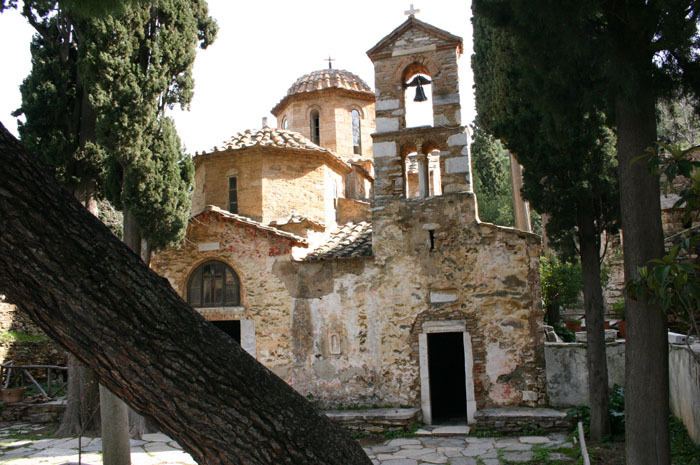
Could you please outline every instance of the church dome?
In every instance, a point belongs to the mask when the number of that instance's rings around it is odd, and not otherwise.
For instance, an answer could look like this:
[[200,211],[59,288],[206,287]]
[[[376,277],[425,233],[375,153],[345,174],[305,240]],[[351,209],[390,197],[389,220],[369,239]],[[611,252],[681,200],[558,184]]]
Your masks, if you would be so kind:
[[296,80],[287,92],[287,96],[295,95],[300,93],[316,91],[331,88],[335,88],[353,91],[373,93],[369,85],[358,76],[348,71],[335,69],[322,69],[302,76]]
[[335,69],[322,69],[304,75],[297,79],[288,90],[286,95],[271,111],[276,117],[286,104],[297,96],[327,89],[337,89],[341,91],[349,92],[355,95],[361,95],[363,99],[374,99],[374,93],[370,86],[363,80],[355,74],[345,70]]

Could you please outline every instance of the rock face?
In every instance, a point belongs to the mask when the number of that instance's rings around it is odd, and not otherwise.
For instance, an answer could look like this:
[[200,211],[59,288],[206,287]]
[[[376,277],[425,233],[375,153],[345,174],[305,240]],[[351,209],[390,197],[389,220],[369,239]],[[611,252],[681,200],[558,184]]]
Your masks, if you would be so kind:
[[[192,220],[183,246],[159,252],[151,264],[186,299],[189,278],[198,266],[212,259],[227,264],[240,278],[240,306],[198,309],[209,320],[240,320],[240,340],[244,349],[303,394],[325,407],[420,407],[424,421],[432,423],[444,395],[463,408],[452,413],[473,421],[476,410],[502,406],[539,406],[545,403],[543,314],[540,301],[538,263],[540,240],[533,234],[480,222],[472,189],[467,129],[461,126],[456,62],[463,48],[461,39],[411,17],[368,52],[376,67],[377,129],[373,135],[374,179],[370,221],[340,224],[336,230],[282,233],[280,223],[235,220],[218,210],[206,209]],[[406,129],[404,83],[417,73],[429,75],[432,85],[434,126]],[[415,198],[408,198],[405,156],[414,153],[419,180]],[[205,197],[214,184],[214,176],[201,186],[198,172],[195,191]],[[314,206],[288,203],[298,215],[322,220],[305,212]],[[439,173],[435,175],[428,164],[439,155]],[[308,195],[325,187],[306,185]]]

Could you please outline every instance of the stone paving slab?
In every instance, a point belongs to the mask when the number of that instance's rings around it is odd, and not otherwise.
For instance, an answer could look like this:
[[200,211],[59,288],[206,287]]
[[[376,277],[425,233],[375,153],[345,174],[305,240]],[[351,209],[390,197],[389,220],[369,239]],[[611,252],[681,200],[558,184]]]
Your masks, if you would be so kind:
[[[553,449],[552,456],[565,462],[568,457],[556,451],[562,447],[573,447],[565,434],[552,434],[545,436],[531,436],[500,438],[481,438],[464,436],[421,436],[393,439],[363,447],[374,465],[425,465],[438,464],[461,465],[501,465],[505,463],[525,463],[531,461],[536,450]],[[10,428],[0,428],[0,465],[61,465],[72,462],[78,463],[78,442],[77,438],[45,439],[11,439],[19,434],[31,434],[31,429],[23,425],[14,425]],[[174,441],[164,434],[151,434],[131,443],[132,465],[195,465],[194,460]],[[86,465],[102,465],[101,438],[82,438],[82,463]]]

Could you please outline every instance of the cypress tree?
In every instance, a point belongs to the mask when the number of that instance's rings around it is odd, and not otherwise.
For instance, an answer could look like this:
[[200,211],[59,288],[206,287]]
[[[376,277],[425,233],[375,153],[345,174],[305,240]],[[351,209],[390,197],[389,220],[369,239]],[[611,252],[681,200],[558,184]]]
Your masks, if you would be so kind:
[[[606,352],[604,337],[604,303],[602,293],[600,265],[600,239],[603,231],[614,232],[617,226],[617,192],[614,153],[614,137],[605,125],[605,120],[596,102],[583,102],[577,99],[579,88],[565,79],[582,72],[575,61],[559,64],[555,72],[561,80],[551,84],[550,90],[558,93],[563,105],[546,107],[534,97],[539,91],[540,81],[536,73],[530,72],[519,43],[505,30],[499,30],[491,18],[480,16],[478,4],[475,9],[475,54],[474,61],[478,122],[504,141],[507,147],[515,153],[524,168],[523,194],[539,212],[548,214],[547,232],[549,236],[569,235],[576,238],[582,267],[584,302],[588,346],[587,358],[592,439],[599,441],[609,434]],[[585,77],[581,77],[580,85],[587,85]]]
[[[531,97],[546,109],[557,108],[571,104],[559,92],[563,83],[577,87],[576,102],[604,101],[607,115],[617,135],[618,172],[626,281],[635,280],[639,268],[664,254],[659,195],[659,178],[640,159],[650,155],[655,157],[657,140],[656,105],[659,100],[676,94],[697,97],[700,90],[700,57],[697,53],[700,37],[697,32],[700,12],[695,1],[664,0],[652,2],[638,0],[613,1],[603,0],[586,2],[537,0],[525,3],[508,0],[477,0],[478,10],[506,25],[513,35],[529,71],[539,82],[537,95]],[[642,296],[634,299],[626,295],[627,328],[625,409],[626,415],[626,461],[635,465],[668,464],[670,460],[668,425],[668,348],[666,332],[666,318],[659,305]],[[559,73],[573,63],[586,71],[574,76]]]

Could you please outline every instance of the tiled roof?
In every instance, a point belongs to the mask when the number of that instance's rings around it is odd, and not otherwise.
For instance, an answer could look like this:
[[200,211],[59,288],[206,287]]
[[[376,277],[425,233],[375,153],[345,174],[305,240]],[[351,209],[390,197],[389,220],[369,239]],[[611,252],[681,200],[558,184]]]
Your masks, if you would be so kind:
[[270,226],[267,226],[250,218],[229,212],[213,205],[207,205],[204,209],[191,218],[194,219],[207,213],[214,213],[226,219],[267,232],[276,236],[285,238],[302,245],[306,245],[308,244],[305,238],[299,236]]
[[292,96],[328,89],[336,89],[353,92],[356,96],[374,101],[376,95],[368,84],[358,76],[348,71],[339,69],[321,69],[302,76],[296,80],[288,90],[286,96],[270,111],[273,115],[278,116],[280,112]]
[[302,76],[296,80],[294,84],[288,89],[287,95],[294,95],[299,93],[310,92],[331,88],[337,88],[361,92],[374,93],[369,85],[358,76],[346,70],[334,69],[322,69]]
[[305,256],[304,261],[315,261],[322,260],[346,258],[367,257],[372,255],[372,224],[368,222],[362,222],[358,223],[348,223],[338,229],[331,234],[329,240]]
[[234,150],[243,149],[256,146],[299,149],[323,152],[328,152],[330,151],[315,144],[310,140],[296,132],[275,128],[271,128],[266,126],[259,130],[253,130],[249,129],[238,133],[223,143],[223,150],[230,149]]
[[253,130],[249,129],[238,133],[223,143],[222,147],[216,146],[209,151],[196,156],[203,156],[222,151],[231,150],[241,150],[254,147],[263,147],[270,148],[302,150],[322,154],[337,163],[342,165],[346,171],[351,169],[350,165],[341,158],[331,151],[317,145],[302,135],[296,132],[266,126],[259,130]]
[[300,224],[306,222],[310,223],[320,228],[325,228],[324,224],[306,217],[293,212],[289,216],[270,222],[270,226],[274,226],[277,227],[285,225],[294,224]]

